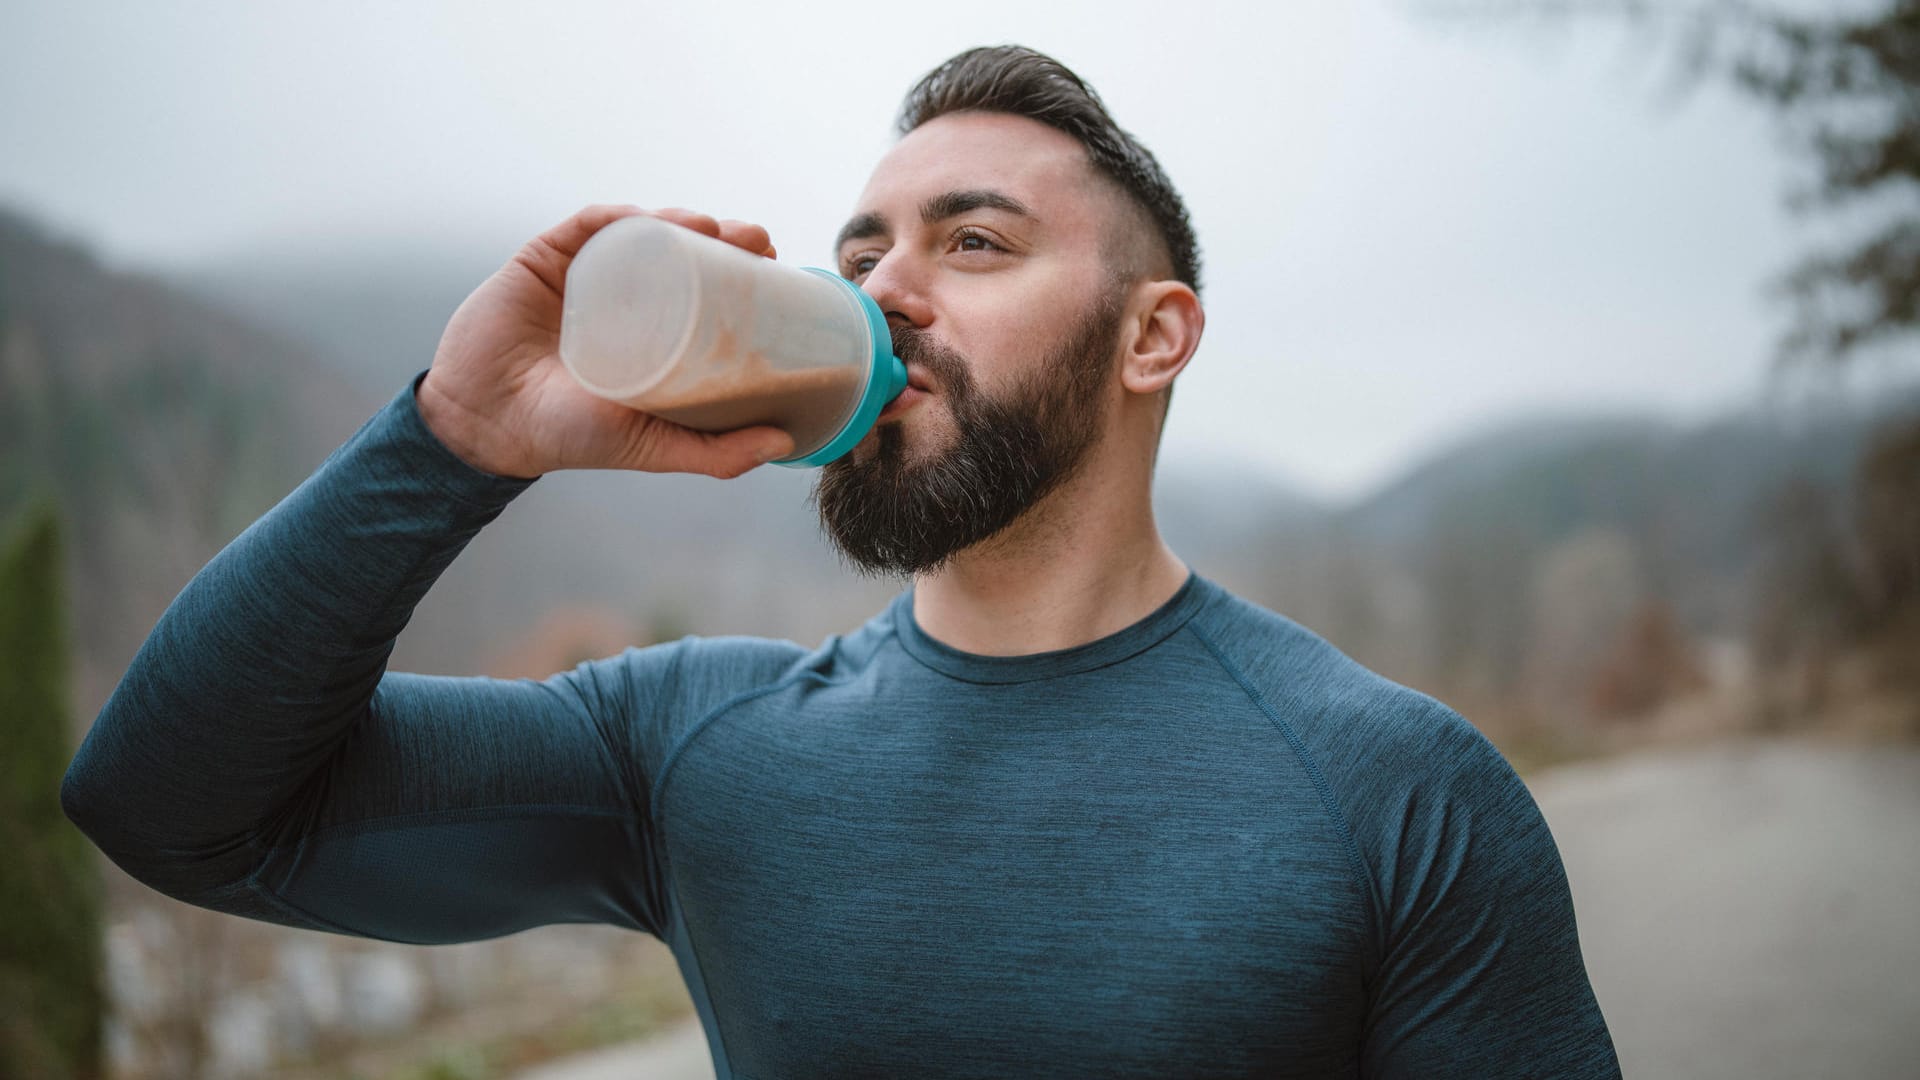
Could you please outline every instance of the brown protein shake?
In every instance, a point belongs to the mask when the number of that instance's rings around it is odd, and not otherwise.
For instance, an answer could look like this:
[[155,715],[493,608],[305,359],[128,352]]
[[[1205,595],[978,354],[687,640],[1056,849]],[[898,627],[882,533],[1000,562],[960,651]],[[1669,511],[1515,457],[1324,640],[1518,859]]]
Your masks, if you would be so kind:
[[819,465],[845,451],[871,426],[881,407],[905,385],[905,370],[891,354],[891,337],[876,305],[852,284],[831,273],[789,267],[660,219],[642,215],[619,219],[597,232],[576,255],[565,280],[560,358],[585,388],[601,396],[695,429],[720,432],[764,423],[779,427],[794,437],[794,456],[781,463]]

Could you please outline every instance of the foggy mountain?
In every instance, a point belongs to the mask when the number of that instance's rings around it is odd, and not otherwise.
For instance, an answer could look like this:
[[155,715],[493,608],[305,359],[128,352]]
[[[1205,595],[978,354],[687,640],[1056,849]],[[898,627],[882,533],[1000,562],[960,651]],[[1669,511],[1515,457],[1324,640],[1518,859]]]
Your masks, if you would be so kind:
[[34,500],[53,499],[61,509],[68,559],[68,594],[83,712],[98,707],[160,611],[189,576],[227,540],[287,491],[363,420],[369,403],[296,342],[184,294],[155,277],[107,273],[85,249],[0,208],[0,524]]
[[359,388],[384,400],[430,362],[444,326],[460,302],[513,254],[512,246],[429,244],[395,239],[376,250],[363,250],[357,245],[258,250],[199,266],[178,276],[177,285],[212,302],[290,335]]
[[[1671,599],[1683,621],[1698,631],[1734,626],[1745,618],[1740,599],[1763,545],[1757,543],[1772,499],[1782,484],[1797,477],[1834,490],[1844,486],[1873,422],[1872,417],[1830,412],[1801,421],[1743,411],[1690,427],[1651,417],[1611,416],[1528,418],[1472,433],[1336,515],[1335,527],[1385,559],[1414,565],[1422,552],[1456,542],[1491,559],[1544,550],[1593,528],[1617,529],[1647,555],[1648,587]],[[1884,416],[1920,409],[1920,393],[1881,404]]]
[[[1383,673],[1435,693],[1457,686],[1509,692],[1541,670],[1541,641],[1566,640],[1597,648],[1617,635],[1633,604],[1656,604],[1693,637],[1738,638],[1766,545],[1775,492],[1796,477],[1839,492],[1876,417],[1833,412],[1794,421],[1746,412],[1691,427],[1633,415],[1535,417],[1469,434],[1362,499],[1328,506],[1247,471],[1166,469],[1156,482],[1156,502],[1166,538],[1201,573],[1316,630]],[[79,643],[91,691],[102,698],[167,600],[216,549],[293,486],[427,363],[451,311],[509,252],[411,246],[368,267],[351,258],[287,252],[165,279],[107,271],[81,249],[0,212],[0,517],[39,491],[59,496],[68,519]],[[396,670],[540,674],[632,644],[688,633],[751,633],[812,643],[864,621],[901,586],[851,575],[822,538],[807,499],[812,472],[773,468],[725,484],[702,477],[570,472],[544,477],[477,538],[420,606],[392,661]],[[1913,398],[1884,404],[1878,415],[1920,409]]]

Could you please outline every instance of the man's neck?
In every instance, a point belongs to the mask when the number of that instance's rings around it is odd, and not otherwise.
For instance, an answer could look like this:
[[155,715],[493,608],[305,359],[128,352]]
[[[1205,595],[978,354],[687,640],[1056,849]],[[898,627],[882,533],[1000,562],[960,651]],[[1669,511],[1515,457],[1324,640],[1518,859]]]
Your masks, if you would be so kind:
[[1179,590],[1189,570],[1159,537],[1152,513],[1149,478],[1083,473],[1048,496],[1001,534],[962,553],[939,572],[915,578],[913,615],[922,632],[953,648],[982,655],[1013,656],[1070,648],[1113,634],[1155,611]]

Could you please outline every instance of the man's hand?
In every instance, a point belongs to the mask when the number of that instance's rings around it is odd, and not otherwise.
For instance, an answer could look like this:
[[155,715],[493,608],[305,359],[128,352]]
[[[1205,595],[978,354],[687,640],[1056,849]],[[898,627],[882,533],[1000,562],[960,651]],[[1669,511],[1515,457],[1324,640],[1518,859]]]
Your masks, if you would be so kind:
[[[576,382],[557,356],[565,278],[570,262],[593,233],[619,218],[649,212],[630,205],[589,206],[524,246],[508,263],[472,292],[451,317],[416,397],[421,415],[434,434],[468,464],[496,475],[527,478],[566,468],[606,468],[661,472],[689,472],[729,478],[793,451],[791,436],[767,425],[717,435],[699,432],[594,396]],[[775,253],[764,228],[674,208],[650,212],[655,216],[771,258]]]

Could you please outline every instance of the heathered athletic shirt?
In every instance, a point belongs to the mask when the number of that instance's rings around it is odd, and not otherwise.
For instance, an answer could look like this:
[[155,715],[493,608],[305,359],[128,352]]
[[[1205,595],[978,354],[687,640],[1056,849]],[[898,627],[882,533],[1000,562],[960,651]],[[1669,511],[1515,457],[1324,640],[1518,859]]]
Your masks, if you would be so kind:
[[1193,576],[1162,607],[1115,634],[1075,648],[1018,657],[973,656],[918,629],[910,590],[861,628],[815,647],[755,638],[688,638],[586,663],[540,682],[385,673],[391,646],[420,598],[470,538],[528,484],[469,468],[424,427],[413,398],[418,379],[199,573],[157,624],[71,763],[61,795],[68,814],[118,865],[149,886],[193,905],[290,926],[424,945],[490,938],[549,923],[602,922],[658,936],[676,955],[724,1080],[836,1077],[1617,1078],[1617,1058],[1583,965],[1568,884],[1550,831],[1523,783],[1478,730],[1439,701],[1374,675],[1301,626]]

